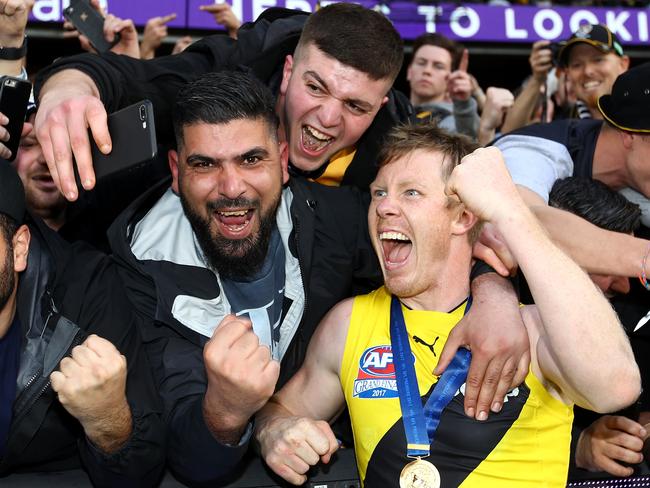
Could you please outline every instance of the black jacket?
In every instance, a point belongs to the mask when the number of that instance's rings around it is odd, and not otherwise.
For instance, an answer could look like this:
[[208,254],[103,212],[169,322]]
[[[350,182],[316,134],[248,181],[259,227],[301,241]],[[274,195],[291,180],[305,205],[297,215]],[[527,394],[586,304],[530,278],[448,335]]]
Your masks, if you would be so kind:
[[[159,259],[137,260],[131,248],[135,227],[170,186],[168,182],[153,189],[133,203],[118,219],[109,230],[109,241],[120,264],[128,295],[145,320],[142,334],[164,404],[169,441],[168,460],[170,466],[184,481],[203,482],[223,477],[233,470],[248,448],[246,442],[237,447],[222,445],[211,436],[204,423],[201,407],[207,384],[202,352],[208,338],[181,324],[172,314],[173,301],[179,296],[190,296],[208,300],[220,295],[219,283],[215,274],[207,268],[181,264]],[[293,177],[289,184],[293,196],[290,211],[293,228],[289,241],[290,252],[298,259],[305,297],[302,319],[281,362],[280,387],[302,364],[308,343],[319,321],[331,307],[344,298],[376,288],[381,282],[381,275],[377,260],[368,238],[365,196],[354,188],[331,188]]]
[[[164,431],[161,424],[159,399],[154,387],[148,362],[142,349],[135,316],[121,286],[115,266],[111,259],[83,244],[70,245],[39,221],[30,221],[31,240],[27,268],[19,277],[17,300],[17,314],[23,330],[23,344],[19,369],[17,395],[13,409],[13,417],[7,441],[5,455],[0,462],[0,474],[23,471],[41,471],[66,469],[78,466],[80,462],[96,486],[153,486],[159,481],[164,465]],[[95,334],[112,342],[128,360],[127,395],[133,417],[133,432],[127,443],[116,453],[107,457],[88,442],[79,423],[62,407],[50,385],[49,376],[58,366],[61,359],[90,334]]]
[[[155,122],[159,143],[173,146],[172,113],[172,104],[180,87],[204,73],[218,70],[231,69],[250,71],[277,93],[280,84],[283,64],[286,56],[293,53],[308,13],[278,8],[267,9],[254,23],[248,23],[240,28],[237,41],[227,36],[218,34],[205,37],[178,55],[161,57],[145,61],[108,53],[100,55],[87,54],[61,59],[41,72],[36,82],[35,89],[37,96],[43,83],[48,77],[62,69],[73,68],[83,71],[95,81],[102,99],[109,113],[146,98],[154,102]],[[392,89],[389,93],[389,100],[378,113],[370,127],[357,143],[356,153],[343,178],[342,184],[367,189],[376,174],[375,162],[379,146],[388,131],[397,123],[413,119],[413,111],[408,99],[400,92]]]

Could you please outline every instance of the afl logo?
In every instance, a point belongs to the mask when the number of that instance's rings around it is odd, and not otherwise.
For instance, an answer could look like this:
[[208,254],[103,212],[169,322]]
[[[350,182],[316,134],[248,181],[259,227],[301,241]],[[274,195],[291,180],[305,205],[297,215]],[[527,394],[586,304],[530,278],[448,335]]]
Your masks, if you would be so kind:
[[389,345],[384,345],[380,346],[377,346],[367,349],[361,357],[359,365],[361,371],[371,377],[380,378],[378,377],[395,378],[395,371],[393,361],[393,356],[391,348]]

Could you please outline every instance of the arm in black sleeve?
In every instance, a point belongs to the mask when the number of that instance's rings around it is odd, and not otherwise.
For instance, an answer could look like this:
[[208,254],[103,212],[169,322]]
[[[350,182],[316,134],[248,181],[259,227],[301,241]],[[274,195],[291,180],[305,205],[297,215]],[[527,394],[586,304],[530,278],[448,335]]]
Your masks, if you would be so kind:
[[155,486],[162,476],[165,456],[165,436],[161,418],[162,406],[154,385],[151,369],[143,348],[138,328],[138,320],[126,296],[115,266],[111,259],[81,244],[75,244],[66,268],[67,281],[65,303],[78,303],[77,323],[88,334],[95,334],[110,341],[127,359],[127,381],[126,394],[132,416],[132,432],[126,443],[117,451],[109,455],[98,450],[84,437],[79,442],[80,454],[83,464],[95,486]]

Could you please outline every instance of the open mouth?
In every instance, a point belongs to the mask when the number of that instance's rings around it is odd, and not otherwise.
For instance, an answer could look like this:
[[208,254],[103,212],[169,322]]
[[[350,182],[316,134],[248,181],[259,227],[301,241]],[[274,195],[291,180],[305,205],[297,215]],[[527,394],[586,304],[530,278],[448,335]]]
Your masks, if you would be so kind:
[[600,86],[601,82],[597,81],[590,81],[583,84],[583,88],[586,90],[589,90],[597,88]]
[[32,180],[40,187],[44,189],[56,189],[54,181],[49,173],[40,173],[32,176]]
[[238,210],[218,210],[214,212],[217,219],[222,226],[228,233],[234,235],[242,233],[249,225],[253,216],[254,209],[240,209]]
[[302,126],[302,137],[301,137],[303,148],[309,152],[318,153],[324,150],[335,138],[307,125]]
[[409,258],[412,248],[412,242],[409,237],[400,232],[390,231],[379,233],[385,264],[388,269],[394,269],[404,265]]

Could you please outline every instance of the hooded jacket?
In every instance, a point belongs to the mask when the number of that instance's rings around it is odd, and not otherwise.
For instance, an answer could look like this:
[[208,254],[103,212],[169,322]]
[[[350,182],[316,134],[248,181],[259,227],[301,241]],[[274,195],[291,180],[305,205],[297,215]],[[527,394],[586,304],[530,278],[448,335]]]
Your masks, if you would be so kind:
[[[136,318],[119,282],[116,267],[111,259],[83,244],[70,245],[39,221],[29,220],[31,238],[27,268],[19,277],[17,297],[17,313],[23,332],[23,337],[13,414],[4,457],[0,461],[0,475],[14,472],[59,470],[78,467],[80,461],[95,486],[154,486],[160,479],[164,465],[164,432],[161,425],[159,401],[136,326]],[[116,452],[107,456],[92,445],[84,435],[82,427],[60,404],[50,384],[49,376],[66,356],[90,334],[95,334],[112,342],[128,360],[127,397],[133,416],[133,431],[127,443]]]
[[[217,273],[208,268],[192,250],[195,240],[183,214],[170,218],[159,212],[162,234],[143,247],[138,226],[155,212],[157,203],[174,197],[166,180],[133,203],[109,229],[109,240],[119,264],[128,295],[144,319],[142,334],[164,404],[164,414],[169,436],[168,464],[181,479],[191,482],[205,482],[224,477],[237,465],[247,449],[248,435],[237,447],[220,444],[210,434],[203,419],[202,402],[207,386],[203,355],[203,347],[218,323],[218,315],[228,313]],[[292,271],[288,263],[282,322],[283,344],[278,389],[302,364],[309,340],[320,320],[331,307],[346,297],[375,288],[381,283],[381,274],[376,257],[368,239],[365,197],[354,188],[331,188],[293,177],[284,190],[277,220],[287,253],[286,261],[298,263]]]

